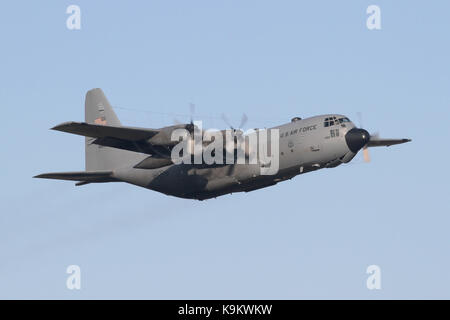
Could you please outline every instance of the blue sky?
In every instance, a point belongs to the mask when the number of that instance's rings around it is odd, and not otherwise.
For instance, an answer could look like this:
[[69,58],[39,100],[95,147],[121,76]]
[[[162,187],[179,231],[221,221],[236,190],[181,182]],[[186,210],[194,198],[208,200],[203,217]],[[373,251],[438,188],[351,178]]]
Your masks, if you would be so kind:
[[[0,105],[2,109],[2,177],[0,227],[0,298],[131,298],[170,299],[259,298],[270,299],[335,298],[384,299],[399,298],[450,298],[450,252],[448,188],[449,174],[445,161],[449,158],[450,46],[448,39],[450,3],[442,1],[152,1],[7,1],[0,8]],[[47,130],[60,122],[84,120],[84,92],[101,86],[124,124],[156,128],[173,123],[174,118],[187,122],[190,102],[196,103],[196,116],[211,127],[225,127],[219,116],[224,112],[236,124],[244,111],[249,117],[248,127],[267,127],[287,122],[294,116],[304,117],[327,113],[340,113],[356,120],[358,111],[364,115],[364,127],[385,137],[410,137],[414,142],[405,145],[371,150],[372,162],[366,165],[358,155],[351,164],[303,175],[273,187],[245,194],[234,194],[203,202],[178,199],[129,185],[117,183],[76,187],[70,182],[37,180],[30,177],[43,172],[84,170],[84,142],[80,137]],[[366,289],[366,268],[373,263],[381,267],[382,290]],[[366,8],[373,3],[381,7],[381,30],[369,31],[366,27]],[[66,8],[73,3],[81,7],[81,30],[71,31],[66,28]],[[66,289],[66,267],[73,264],[81,266],[81,291]]]

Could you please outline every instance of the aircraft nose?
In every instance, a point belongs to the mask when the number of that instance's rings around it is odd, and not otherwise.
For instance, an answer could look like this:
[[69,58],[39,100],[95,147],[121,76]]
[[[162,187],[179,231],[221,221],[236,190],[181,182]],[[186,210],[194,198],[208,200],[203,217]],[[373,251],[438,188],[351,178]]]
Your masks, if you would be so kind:
[[345,138],[348,147],[352,152],[356,153],[368,143],[370,139],[370,135],[367,131],[363,129],[354,128],[352,129],[346,133]]

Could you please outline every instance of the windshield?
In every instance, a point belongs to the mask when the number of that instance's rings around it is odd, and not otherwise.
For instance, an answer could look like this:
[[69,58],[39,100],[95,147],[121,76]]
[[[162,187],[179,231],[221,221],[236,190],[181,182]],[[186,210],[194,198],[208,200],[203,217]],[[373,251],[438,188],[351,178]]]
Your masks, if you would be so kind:
[[328,117],[324,119],[324,127],[327,127],[337,125],[348,122],[350,122],[350,120],[346,117],[342,117],[338,118],[335,116],[331,116],[333,117]]

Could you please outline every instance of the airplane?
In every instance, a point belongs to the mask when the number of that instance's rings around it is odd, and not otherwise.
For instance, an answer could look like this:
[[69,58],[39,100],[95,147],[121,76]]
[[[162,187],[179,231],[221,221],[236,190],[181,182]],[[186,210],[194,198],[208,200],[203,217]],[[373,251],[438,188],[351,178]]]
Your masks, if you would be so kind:
[[[357,128],[349,118],[343,115],[335,114],[320,115],[307,118],[295,117],[289,122],[270,129],[278,129],[278,169],[275,174],[267,175],[261,174],[261,167],[265,165],[260,162],[254,163],[214,164],[174,163],[170,153],[178,142],[171,139],[174,129],[185,129],[191,134],[195,128],[195,123],[178,124],[157,129],[152,129],[122,126],[113,109],[101,89],[96,88],[87,92],[85,102],[85,122],[66,122],[56,126],[51,129],[85,137],[85,171],[74,172],[44,173],[34,177],[41,178],[76,181],[77,186],[93,183],[124,182],[180,198],[202,200],[214,198],[231,193],[248,192],[271,186],[299,175],[325,168],[333,168],[351,161],[362,148],[366,162],[368,161],[368,147],[388,146],[410,142],[412,139],[383,139],[361,128]],[[235,132],[240,130],[232,128]]]

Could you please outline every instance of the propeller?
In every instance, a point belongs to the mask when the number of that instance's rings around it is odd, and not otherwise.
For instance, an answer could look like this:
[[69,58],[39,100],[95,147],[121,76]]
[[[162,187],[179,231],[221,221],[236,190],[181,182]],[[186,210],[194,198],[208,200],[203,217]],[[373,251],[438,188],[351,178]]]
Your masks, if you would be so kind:
[[363,147],[363,156],[364,162],[369,163],[370,161],[370,156],[369,151],[367,145]]
[[[222,120],[227,124],[227,126],[231,129],[238,140],[241,147],[242,148],[244,148],[244,153],[245,151],[246,156],[248,156],[248,151],[245,145],[245,138],[243,135],[243,131],[241,130],[245,125],[247,123],[248,119],[247,115],[243,112],[239,126],[236,128],[232,125],[227,116],[223,113],[221,115]],[[234,144],[234,142],[233,141],[231,148],[233,148]],[[231,147],[226,147],[229,148]]]
[[191,103],[189,104],[190,114],[190,123],[186,125],[186,129],[192,134],[194,131],[195,126],[194,125],[193,121],[195,112],[195,104]]
[[246,123],[247,123],[248,119],[247,115],[244,113],[243,113],[239,127],[239,129],[242,129]]
[[248,120],[248,118],[246,114],[244,112],[242,115],[240,123],[238,127],[236,128],[233,126],[227,117],[223,112],[221,115],[222,120],[234,131],[236,131],[242,129]]
[[[363,158],[364,162],[369,163],[371,160],[368,147],[367,148],[367,143],[363,148]],[[363,119],[362,114],[361,112],[357,112],[357,115],[360,129],[361,128],[363,128]],[[378,133],[374,134],[377,136],[378,136]],[[371,134],[371,138],[373,136],[375,136]]]
[[[189,124],[186,124],[185,127],[190,133],[192,133],[194,129],[194,123],[193,125],[195,110],[195,104],[191,103],[189,105],[189,115],[190,121],[189,119]],[[176,118],[175,119],[174,117],[173,122],[177,125],[184,124],[181,122]]]
[[193,125],[193,120],[195,112],[195,104],[191,103],[189,104],[190,112],[190,124]]

